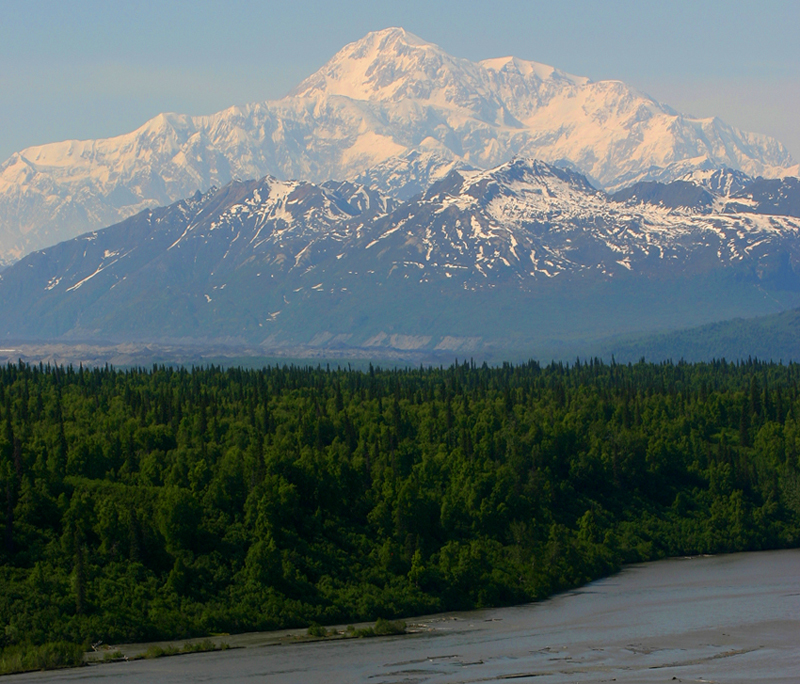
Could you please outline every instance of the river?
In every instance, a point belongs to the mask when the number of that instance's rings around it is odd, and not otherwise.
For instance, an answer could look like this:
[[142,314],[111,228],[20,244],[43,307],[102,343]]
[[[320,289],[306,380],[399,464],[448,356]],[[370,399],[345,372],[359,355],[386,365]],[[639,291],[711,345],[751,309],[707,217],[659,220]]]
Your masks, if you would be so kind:
[[110,682],[124,684],[186,684],[190,682],[328,684],[359,682],[372,684],[492,682],[508,680],[542,683],[603,682],[704,682],[737,683],[800,681],[800,549],[668,560],[627,567],[621,573],[537,604],[434,616],[413,621],[423,631],[407,636],[259,646],[256,635],[241,649],[8,677],[5,682]]

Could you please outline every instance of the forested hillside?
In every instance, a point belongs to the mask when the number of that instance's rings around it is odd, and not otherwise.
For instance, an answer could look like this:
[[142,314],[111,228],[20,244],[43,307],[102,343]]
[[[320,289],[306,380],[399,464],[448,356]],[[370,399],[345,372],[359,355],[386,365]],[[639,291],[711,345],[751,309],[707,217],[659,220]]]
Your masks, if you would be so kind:
[[621,564],[675,555],[793,546],[800,542],[800,366],[749,363],[607,365],[596,361],[574,365],[479,367],[462,363],[447,369],[353,371],[287,367],[254,371],[207,369],[93,370],[16,365],[0,369],[0,636],[7,650],[48,642],[131,641],[390,617],[529,601],[617,570]]
[[800,361],[800,309],[795,308],[777,313],[752,318],[725,320],[697,327],[654,334],[637,338],[619,339],[599,344],[602,355],[608,358],[613,353],[617,359],[634,360],[643,357],[665,359],[669,358],[690,361],[708,360],[714,358],[741,358],[751,355],[764,359],[791,361]]

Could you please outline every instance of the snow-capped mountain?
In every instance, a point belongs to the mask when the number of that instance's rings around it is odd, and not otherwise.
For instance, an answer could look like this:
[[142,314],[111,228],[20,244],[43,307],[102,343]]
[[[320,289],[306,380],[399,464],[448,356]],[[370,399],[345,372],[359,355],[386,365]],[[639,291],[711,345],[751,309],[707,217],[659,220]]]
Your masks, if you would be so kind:
[[[794,263],[800,263],[800,217],[777,215],[767,216],[758,204],[734,212],[728,204],[721,213],[637,202],[622,203],[593,188],[584,176],[540,162],[518,159],[487,171],[457,171],[389,214],[372,220],[373,228],[361,241],[365,250],[376,251],[372,266],[407,271],[424,283],[435,274],[457,279],[469,288],[484,287],[510,279],[523,289],[533,286],[534,282],[559,276],[589,276],[604,279],[631,273],[644,276],[758,264],[780,253],[791,254]],[[680,180],[666,187],[691,184]]]
[[402,204],[351,182],[312,183],[265,178],[259,181],[236,182],[160,209],[147,210],[112,227],[90,233],[30,255],[0,274],[0,335],[9,338],[55,338],[123,340],[235,340],[272,347],[280,344],[473,350],[485,345],[529,350],[539,341],[685,326],[746,314],[769,313],[800,301],[800,218],[744,211],[724,213],[649,203],[635,197],[620,202],[596,189],[579,173],[537,161],[516,159],[489,170],[454,170],[423,193]]
[[670,183],[662,183],[655,181],[638,182],[611,195],[615,201],[651,204],[671,209],[687,209],[708,214],[757,214],[800,217],[800,179],[792,176],[778,179],[751,178],[740,172],[723,169],[710,174],[698,171]]
[[8,263],[31,251],[83,232],[235,179],[259,178],[267,174],[280,178],[299,178],[318,183],[333,179],[356,179],[386,194],[406,199],[456,168],[491,168],[516,156],[534,157],[583,172],[598,186],[612,190],[640,180],[670,181],[701,169],[711,173],[724,165],[753,176],[779,177],[799,171],[782,144],[766,136],[743,132],[715,119],[695,119],[680,114],[620,81],[594,82],[542,64],[510,57],[474,62],[450,56],[440,48],[397,28],[372,33],[346,47],[283,99],[227,109],[212,116],[159,115],[132,133],[104,140],[70,141],[32,147],[15,154],[0,166],[0,259]]
[[717,196],[727,197],[743,189],[748,185],[753,182],[754,178],[739,170],[724,167],[715,169],[699,169],[686,174],[680,180],[692,183],[702,187]]

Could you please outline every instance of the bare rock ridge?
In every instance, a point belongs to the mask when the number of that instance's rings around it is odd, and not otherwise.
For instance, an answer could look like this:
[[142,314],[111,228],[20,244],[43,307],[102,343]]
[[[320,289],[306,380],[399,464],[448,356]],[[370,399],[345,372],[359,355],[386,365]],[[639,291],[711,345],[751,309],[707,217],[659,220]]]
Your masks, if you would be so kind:
[[209,117],[161,114],[131,133],[104,140],[70,141],[32,147],[14,154],[0,166],[0,260],[8,264],[29,252],[178,199],[235,180],[269,176],[320,183],[333,179],[352,179],[404,200],[456,169],[488,169],[521,155],[581,171],[597,186],[612,191],[641,180],[669,182],[692,172],[713,173],[724,166],[754,177],[780,178],[799,169],[782,144],[767,136],[740,131],[715,118],[699,119],[684,116],[620,81],[591,81],[539,63],[508,57],[474,62],[457,58],[397,27],[375,32],[347,46],[282,100],[232,107]]
[[351,182],[282,181],[269,176],[257,181],[235,181],[162,208],[148,209],[120,223],[30,254],[0,274],[0,335],[5,339],[181,343],[186,340],[253,345],[266,349],[319,348],[475,353],[493,349],[534,351],[537,345],[697,325],[736,316],[766,314],[800,304],[800,211],[794,211],[799,190],[792,178],[764,183],[731,171],[663,184],[649,182],[618,198],[594,188],[585,175],[544,162],[517,158],[488,170],[454,170],[405,203]]

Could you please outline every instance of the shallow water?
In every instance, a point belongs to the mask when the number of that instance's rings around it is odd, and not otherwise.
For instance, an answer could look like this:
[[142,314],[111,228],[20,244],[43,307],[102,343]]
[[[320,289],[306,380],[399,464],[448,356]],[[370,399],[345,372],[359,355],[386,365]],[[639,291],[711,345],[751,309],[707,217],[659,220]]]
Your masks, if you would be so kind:
[[437,616],[413,622],[425,625],[425,632],[410,636],[254,647],[235,650],[9,677],[3,681],[36,682],[73,682],[110,680],[126,684],[212,682],[239,684],[262,682],[320,684],[363,682],[372,684],[490,682],[508,680],[542,683],[593,682],[800,682],[800,550],[670,560],[628,567],[621,573],[541,603],[516,607]]

